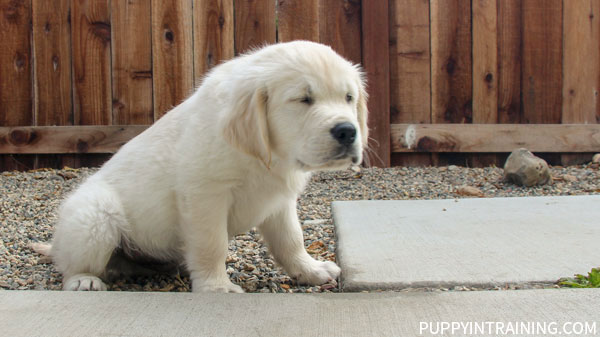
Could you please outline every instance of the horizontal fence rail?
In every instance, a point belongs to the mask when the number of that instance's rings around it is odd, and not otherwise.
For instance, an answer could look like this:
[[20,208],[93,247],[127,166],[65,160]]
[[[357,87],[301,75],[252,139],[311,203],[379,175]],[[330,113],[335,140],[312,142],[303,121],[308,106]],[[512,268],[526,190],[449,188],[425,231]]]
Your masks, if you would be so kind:
[[600,151],[600,125],[563,124],[557,125],[545,124],[391,124],[392,151],[396,152],[453,152],[476,153],[503,153],[510,152],[517,148],[525,147],[531,151],[540,152],[589,152]]
[[62,154],[85,153],[114,153],[127,142],[150,126],[144,125],[129,125],[125,126],[50,126],[28,127],[0,127],[0,153],[15,154]]
[[[559,125],[544,124],[391,124],[392,151],[401,153],[428,152],[500,153],[510,152],[516,148],[525,147],[532,151],[555,153],[591,152],[600,151],[600,125],[563,124]],[[148,128],[148,125],[129,125],[125,126],[100,126],[20,127],[0,127],[0,152],[10,154],[62,154],[85,153],[115,153],[122,145]]]

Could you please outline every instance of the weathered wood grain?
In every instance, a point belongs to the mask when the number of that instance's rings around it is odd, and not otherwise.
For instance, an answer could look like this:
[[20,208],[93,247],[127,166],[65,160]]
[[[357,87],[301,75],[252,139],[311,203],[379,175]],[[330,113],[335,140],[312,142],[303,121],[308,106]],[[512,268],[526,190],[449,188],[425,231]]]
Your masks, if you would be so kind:
[[[74,125],[112,125],[112,91],[111,58],[110,0],[71,0],[71,23],[73,102]],[[79,166],[91,166],[98,161],[87,162],[92,158],[79,156],[73,160],[72,164]]]
[[73,125],[72,90],[70,26],[69,20],[70,0],[57,0],[53,1],[39,0],[33,0],[32,7],[34,54],[34,101],[35,125]]
[[329,45],[340,54],[347,59],[355,63],[361,63],[362,59],[361,42],[361,1],[355,0],[321,0],[319,4],[319,30],[320,42]]
[[127,1],[111,1],[112,79],[112,110],[113,124],[119,125],[136,124],[150,124],[154,121],[153,102],[152,63],[151,4],[151,0],[129,0]]
[[[563,0],[530,0],[522,2],[522,49],[522,68],[521,91],[523,106],[521,123],[532,123],[553,124],[561,122],[562,99],[563,27],[563,13],[562,8]],[[556,154],[555,158],[551,158],[551,162],[560,162],[560,155]]]
[[431,123],[431,99],[430,88],[431,84],[430,71],[431,64],[430,51],[429,12],[429,0],[397,0],[390,2],[390,85],[391,123]]
[[107,125],[112,123],[111,65],[111,54],[110,49],[111,37],[110,14],[109,0],[80,0],[71,2],[71,20],[73,76],[73,96],[74,124],[89,125]]
[[472,0],[472,31],[473,44],[472,49],[473,61],[473,123],[496,123],[498,120],[497,108],[498,104],[497,67],[497,30],[498,26],[497,21],[497,4],[496,0]]
[[[470,153],[487,152],[492,153],[509,152],[518,147],[526,147],[532,151],[553,153],[562,152],[571,152],[575,153],[600,151],[600,125],[596,124],[472,124],[391,124],[392,151],[397,153],[418,152],[461,152]],[[0,153],[11,154],[74,153],[114,153],[125,143],[146,129],[147,125],[130,125],[128,126],[50,126],[28,127],[0,127]]]
[[114,153],[125,143],[149,127],[144,125],[132,125],[130,126],[48,126],[26,127],[0,127],[0,153],[19,154],[78,153]]
[[[473,102],[472,123],[498,123],[498,64],[497,60],[498,46],[498,23],[497,0],[472,0],[472,27],[473,97]],[[492,164],[499,164],[495,155],[484,155],[480,154],[475,156],[467,156],[467,161],[473,166],[479,167],[488,166]]]
[[562,96],[562,54],[563,50],[562,37],[563,19],[562,14],[562,0],[529,0],[523,2],[523,49],[522,68],[523,122],[530,123],[561,123]]
[[[597,123],[596,114],[599,108],[598,102],[600,74],[600,0],[582,0],[578,1],[567,1],[563,3],[564,9],[563,56],[562,123]],[[563,154],[561,160],[563,165],[579,164],[589,160],[590,155],[577,155]]]
[[268,44],[276,42],[276,5],[274,1],[268,0],[254,0],[250,1],[244,0],[235,0],[234,4],[235,8],[235,53],[240,54],[255,48]]
[[193,4],[194,26],[194,78],[197,85],[205,73],[214,66],[223,61],[233,58],[234,54],[234,13],[233,0],[194,0]]
[[0,39],[1,43],[0,54],[0,125],[29,125],[33,123],[32,96],[31,59],[31,45],[29,25],[31,18],[31,0],[19,1],[1,0],[0,5]]
[[278,0],[277,5],[278,31],[278,41],[285,42],[295,40],[306,40],[319,42],[319,0],[306,0],[302,1],[292,0]]
[[[390,8],[390,100],[390,123],[431,123],[431,68],[430,43],[429,0],[393,0],[389,2]],[[392,160],[391,165],[410,166],[426,166],[431,165],[431,156],[427,154],[414,153],[412,154],[392,154]]]
[[[31,20],[31,0],[16,1],[12,0],[0,0],[0,125],[4,126],[25,125],[33,125],[34,119],[32,98],[31,53],[30,24]],[[2,155],[0,159],[0,168],[8,170],[33,168],[35,158],[29,157]]]
[[453,0],[431,0],[430,6],[431,28],[431,45],[432,123],[470,123],[472,119],[472,73],[471,40],[471,1]]
[[152,54],[153,58],[152,67],[154,95],[154,120],[158,120],[164,114],[182,101],[192,92],[194,80],[193,63],[193,39],[192,20],[193,16],[192,7],[192,0],[163,0],[159,1],[152,1]]
[[598,109],[598,87],[600,79],[600,0],[564,1],[564,31],[563,58],[562,117],[562,123],[596,123],[596,113]]
[[[39,0],[32,0],[33,56],[34,68],[33,72],[35,125],[73,125],[72,93],[71,29],[69,13],[71,0],[57,0],[53,1]],[[36,155],[33,168],[48,167],[61,167],[65,165],[71,166],[79,159],[69,155],[41,155]]]
[[463,152],[467,153],[486,152],[492,153],[501,152],[510,152],[516,148],[524,147],[536,152],[600,152],[600,125],[596,124],[588,125],[576,124],[430,124],[392,124],[391,128],[392,142],[392,152]]
[[522,32],[522,0],[497,0],[498,10],[498,75],[498,122],[503,123],[520,123],[523,119],[522,112],[521,89]]
[[369,95],[368,107],[369,111],[368,125],[371,132],[369,146],[372,152],[367,161],[371,166],[390,167],[390,117],[389,113],[390,99],[389,76],[389,26],[387,18],[388,0],[381,0],[362,3],[362,24],[363,66],[368,78],[369,84],[367,88]]
[[[472,123],[472,68],[471,1],[453,0],[430,0],[431,64],[431,95],[432,123]],[[443,163],[457,160],[457,158],[447,158],[446,154],[432,153],[432,163]]]

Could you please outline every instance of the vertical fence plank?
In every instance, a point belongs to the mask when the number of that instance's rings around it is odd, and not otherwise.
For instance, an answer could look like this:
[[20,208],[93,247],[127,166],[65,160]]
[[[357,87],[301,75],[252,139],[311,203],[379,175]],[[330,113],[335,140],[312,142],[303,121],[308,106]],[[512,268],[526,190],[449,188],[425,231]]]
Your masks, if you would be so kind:
[[362,7],[362,43],[364,49],[362,54],[363,64],[369,80],[368,91],[370,98],[368,103],[369,113],[369,128],[371,132],[369,146],[373,150],[373,154],[368,162],[371,166],[390,167],[391,146],[390,139],[390,117],[389,113],[390,100],[389,77],[389,45],[388,0],[377,1],[363,2]]
[[194,18],[194,76],[196,84],[200,81],[202,77],[209,69],[223,61],[230,59],[234,56],[234,15],[233,0],[194,0],[193,4]]
[[[0,0],[0,39],[1,43],[0,52],[0,126],[21,126],[34,124],[33,113],[32,93],[30,24],[31,18],[31,0],[20,1]],[[2,155],[0,159],[0,167],[5,170],[22,169],[33,169],[34,161],[34,156],[20,156]]]
[[319,41],[319,0],[307,0],[303,1],[291,0],[278,0],[277,14],[278,22],[278,41],[285,42],[295,40],[302,40]]
[[[53,1],[41,0],[32,0],[32,14],[34,54],[34,108],[36,125],[73,125],[72,90],[71,31],[69,15],[70,7],[70,0],[57,0]],[[76,159],[74,155],[36,155],[34,168],[47,167],[60,167],[66,165],[72,166]]]
[[72,33],[73,77],[73,102],[75,124],[90,125],[111,125],[111,84],[110,65],[111,61],[110,48],[111,30],[110,23],[109,0],[73,0],[71,7]]
[[[561,122],[562,98],[562,60],[563,44],[562,33],[563,25],[562,0],[530,0],[522,2],[523,37],[521,89],[523,104],[523,116],[522,123],[556,124]],[[561,156],[557,154],[538,154],[551,163],[560,163]]]
[[600,49],[598,44],[600,40],[600,0],[581,0],[579,1],[568,1],[564,3],[564,26],[563,71],[564,75],[562,93],[563,98],[562,107],[562,123],[596,123],[596,112],[598,108],[598,82],[600,78]]
[[33,125],[31,62],[31,46],[29,25],[31,18],[31,0],[19,1],[0,0],[0,39],[1,43],[0,54],[0,125],[8,126]]
[[432,119],[432,123],[467,123],[472,121],[472,98],[471,39],[471,14],[470,1],[452,0],[431,0],[431,31]]
[[496,0],[473,0],[472,5],[472,28],[473,48],[472,52],[473,58],[473,123],[496,123],[498,120],[497,109],[498,100],[497,73],[497,5]]
[[522,85],[524,122],[531,123],[561,123],[562,95],[562,0],[529,0],[523,2],[523,61]]
[[152,37],[154,108],[154,119],[157,120],[169,110],[178,104],[193,91],[193,62],[192,15],[192,0],[162,0],[160,1],[152,1]]
[[[432,123],[472,123],[472,71],[471,2],[460,0],[430,0],[431,42],[431,105]],[[448,154],[441,154],[432,153],[432,159],[433,165],[456,164],[464,160],[459,156]]]
[[[600,0],[582,0],[578,1],[564,1],[564,20],[563,71],[564,75],[562,93],[563,100],[562,109],[562,123],[596,123],[596,113],[598,109],[598,88],[600,77],[600,50],[599,46],[600,36]],[[561,156],[563,165],[575,164],[589,161],[592,155],[575,154],[577,155],[565,154]]]
[[153,120],[152,71],[151,30],[151,0],[132,0],[124,1],[112,0],[111,5],[112,49],[112,108],[113,124],[151,124]]
[[[431,123],[431,72],[429,17],[429,0],[392,0],[390,4],[390,109],[391,123]],[[399,154],[392,154],[392,165],[413,166],[426,166],[431,164],[431,156],[427,154]]]
[[340,54],[347,59],[355,63],[360,63],[362,59],[361,42],[361,1],[335,0],[321,0],[319,6],[319,34],[321,43],[329,45]]
[[275,2],[270,0],[255,0],[251,1],[241,0],[235,0],[234,4],[235,8],[235,53],[240,54],[246,52],[250,49],[260,47],[267,43],[276,43]]
[[[472,119],[473,123],[491,123],[493,124],[498,122],[498,66],[497,59],[498,37],[497,30],[498,26],[497,21],[498,17],[496,0],[472,0],[472,35],[473,43],[472,47],[473,77],[473,106]],[[498,157],[493,154],[481,154],[477,155],[467,155],[468,165],[477,167],[488,166],[492,164],[497,164]]]
[[39,0],[33,0],[32,5],[33,17],[34,65],[34,87],[35,93],[34,97],[36,125],[73,125],[73,120],[72,110],[70,32],[69,15],[69,0],[57,0],[53,1]]
[[[110,18],[110,0],[71,0],[71,7],[72,71],[73,83],[73,104],[74,124],[89,125],[112,125],[111,33]],[[98,166],[111,156],[86,154],[77,156],[71,164],[77,166]]]
[[521,85],[522,27],[522,0],[499,0],[498,3],[498,108],[498,121],[501,123],[520,123],[522,120],[521,95]]
[[391,119],[392,123],[431,123],[431,98],[430,87],[431,83],[430,72],[431,63],[430,54],[429,9],[429,0],[396,0],[390,2],[390,43]]

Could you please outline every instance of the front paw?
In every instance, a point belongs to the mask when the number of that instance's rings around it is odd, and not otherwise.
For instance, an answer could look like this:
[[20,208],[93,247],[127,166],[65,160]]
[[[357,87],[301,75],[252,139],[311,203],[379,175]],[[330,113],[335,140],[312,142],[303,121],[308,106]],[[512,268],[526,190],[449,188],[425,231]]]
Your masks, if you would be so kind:
[[70,277],[64,281],[63,286],[63,290],[74,291],[106,291],[107,287],[102,280],[94,275],[90,274],[77,274]]
[[192,280],[192,291],[196,293],[244,293],[244,290],[239,286],[235,284],[228,280],[225,280],[221,282],[202,282],[198,280]]
[[325,262],[314,260],[312,260],[304,265],[304,270],[298,273],[292,274],[297,278],[298,283],[302,284],[317,285],[321,285],[329,282],[336,279],[340,275],[341,270],[336,264],[330,261],[325,261]]

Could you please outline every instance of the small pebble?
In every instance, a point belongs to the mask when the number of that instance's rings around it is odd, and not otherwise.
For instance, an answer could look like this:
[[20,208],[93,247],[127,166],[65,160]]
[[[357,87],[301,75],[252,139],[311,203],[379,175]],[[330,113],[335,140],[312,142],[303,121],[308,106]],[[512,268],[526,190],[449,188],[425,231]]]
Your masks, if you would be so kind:
[[463,196],[469,196],[482,197],[484,196],[483,192],[479,189],[475,187],[466,185],[457,188],[456,193]]
[[308,220],[304,221],[303,225],[308,226],[315,226],[324,224],[328,222],[328,220],[322,219],[317,219],[313,220]]

